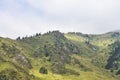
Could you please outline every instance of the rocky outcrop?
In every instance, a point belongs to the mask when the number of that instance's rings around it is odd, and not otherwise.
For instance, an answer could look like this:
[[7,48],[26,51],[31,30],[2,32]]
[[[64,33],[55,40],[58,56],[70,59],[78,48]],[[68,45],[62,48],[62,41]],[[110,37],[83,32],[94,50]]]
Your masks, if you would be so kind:
[[25,67],[32,68],[32,67],[29,61],[24,55],[25,54],[19,53],[13,58],[13,60],[18,62],[19,63],[24,65]]

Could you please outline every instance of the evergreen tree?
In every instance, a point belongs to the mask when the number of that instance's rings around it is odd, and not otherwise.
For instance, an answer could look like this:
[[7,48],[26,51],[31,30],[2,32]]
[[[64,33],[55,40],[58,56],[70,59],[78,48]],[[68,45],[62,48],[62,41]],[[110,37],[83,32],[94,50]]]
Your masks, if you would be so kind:
[[20,40],[22,38],[19,37],[15,40]]

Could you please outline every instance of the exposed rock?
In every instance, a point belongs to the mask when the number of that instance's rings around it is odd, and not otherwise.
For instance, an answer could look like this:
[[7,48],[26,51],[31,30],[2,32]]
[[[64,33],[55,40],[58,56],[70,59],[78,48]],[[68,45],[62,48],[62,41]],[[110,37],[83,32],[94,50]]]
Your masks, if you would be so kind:
[[21,53],[18,54],[12,59],[15,60],[21,64],[22,64],[27,67],[29,68],[33,68],[32,67],[30,63],[26,57]]

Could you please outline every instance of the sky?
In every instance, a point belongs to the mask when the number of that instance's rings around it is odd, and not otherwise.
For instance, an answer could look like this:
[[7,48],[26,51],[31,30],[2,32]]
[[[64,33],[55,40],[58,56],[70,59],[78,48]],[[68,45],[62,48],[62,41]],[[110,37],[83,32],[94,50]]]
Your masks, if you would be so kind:
[[58,30],[62,32],[80,32],[90,34],[99,34],[115,30],[120,30],[120,0],[0,0],[0,36],[4,37],[15,38],[19,36],[21,36],[32,35],[36,33],[43,33],[54,30]]

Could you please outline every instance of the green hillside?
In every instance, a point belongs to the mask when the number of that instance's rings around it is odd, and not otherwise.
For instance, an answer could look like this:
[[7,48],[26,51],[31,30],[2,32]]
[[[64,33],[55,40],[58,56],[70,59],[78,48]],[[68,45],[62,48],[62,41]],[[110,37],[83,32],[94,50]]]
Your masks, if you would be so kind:
[[37,34],[33,36],[20,38],[19,36],[16,40],[14,40],[6,38],[0,38],[0,80],[119,80],[120,78],[120,33],[118,32],[111,32],[103,34],[97,35],[87,34],[77,33],[79,32],[62,33],[58,31],[54,31],[43,34]]

